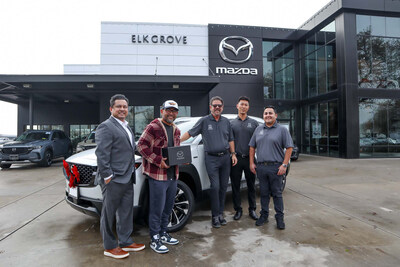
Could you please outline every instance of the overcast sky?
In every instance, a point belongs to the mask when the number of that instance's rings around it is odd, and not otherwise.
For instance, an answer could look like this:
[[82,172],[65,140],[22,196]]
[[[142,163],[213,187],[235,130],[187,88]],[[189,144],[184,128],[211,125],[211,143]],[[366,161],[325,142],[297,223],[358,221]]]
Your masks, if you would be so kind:
[[[327,4],[330,0],[207,0],[200,1],[192,0],[115,0],[111,1],[98,0],[1,0],[0,5],[1,14],[0,19],[0,74],[63,74],[63,64],[100,64],[100,31],[101,21],[142,22],[150,22],[206,25],[210,23],[288,28],[297,28]],[[17,110],[16,105],[8,104],[0,101],[0,134],[17,134]]]

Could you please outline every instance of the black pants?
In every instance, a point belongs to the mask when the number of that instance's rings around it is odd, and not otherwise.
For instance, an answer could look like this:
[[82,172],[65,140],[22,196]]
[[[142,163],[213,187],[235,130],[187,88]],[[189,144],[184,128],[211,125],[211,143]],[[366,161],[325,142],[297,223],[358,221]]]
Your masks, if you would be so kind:
[[210,181],[210,195],[212,216],[214,217],[223,214],[225,202],[225,197],[229,180],[231,161],[230,155],[228,153],[220,157],[219,156],[205,155],[205,162],[206,168]]
[[278,217],[283,218],[284,214],[284,208],[282,194],[282,183],[283,175],[277,175],[279,169],[280,163],[270,166],[266,166],[261,164],[257,164],[257,176],[259,180],[260,186],[260,190],[261,210],[260,214],[268,216],[269,214],[269,206],[270,198],[272,195],[274,201],[275,217],[278,218]]
[[244,158],[238,155],[237,157],[238,161],[236,165],[231,167],[231,176],[232,195],[233,203],[235,211],[242,211],[241,202],[240,188],[242,176],[244,170],[248,193],[248,197],[249,211],[257,209],[256,208],[255,183],[255,176],[250,170],[249,157]]

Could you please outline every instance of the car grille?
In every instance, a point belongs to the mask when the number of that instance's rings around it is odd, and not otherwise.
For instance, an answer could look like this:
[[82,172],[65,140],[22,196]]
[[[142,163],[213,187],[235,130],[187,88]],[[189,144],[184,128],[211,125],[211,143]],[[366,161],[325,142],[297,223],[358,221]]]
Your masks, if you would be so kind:
[[83,185],[93,185],[95,176],[92,174],[97,171],[97,167],[96,166],[92,166],[77,164],[68,164],[72,167],[74,165],[76,166],[80,175],[80,182],[76,184]]
[[3,154],[25,154],[29,152],[29,148],[23,147],[16,147],[12,148],[3,148],[2,151]]

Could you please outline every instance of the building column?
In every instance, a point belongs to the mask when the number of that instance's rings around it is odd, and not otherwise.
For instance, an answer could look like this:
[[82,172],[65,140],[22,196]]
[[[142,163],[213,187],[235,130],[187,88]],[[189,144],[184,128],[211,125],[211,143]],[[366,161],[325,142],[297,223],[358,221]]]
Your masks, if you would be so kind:
[[29,122],[30,128],[32,131],[33,127],[33,96],[31,93],[29,96]]
[[337,72],[338,91],[339,97],[338,113],[339,123],[338,127],[339,133],[339,156],[343,158],[359,158],[359,107],[358,90],[357,57],[356,19],[356,14],[345,12],[336,17],[336,38]]

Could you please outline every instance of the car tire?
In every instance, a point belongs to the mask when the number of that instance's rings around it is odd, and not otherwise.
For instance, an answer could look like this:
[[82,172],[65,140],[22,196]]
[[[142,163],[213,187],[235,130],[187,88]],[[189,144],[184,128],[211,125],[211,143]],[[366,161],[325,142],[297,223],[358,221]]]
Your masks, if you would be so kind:
[[187,223],[190,219],[194,210],[195,203],[194,200],[194,196],[191,189],[182,181],[178,180],[177,183],[177,191],[173,208],[170,216],[170,220],[168,226],[168,231],[173,232],[181,230]]
[[10,168],[12,164],[0,164],[0,168],[5,169],[6,169]]
[[53,156],[51,151],[50,150],[46,150],[44,154],[44,156],[40,163],[38,164],[43,167],[47,167],[51,166],[52,162],[52,158]]

